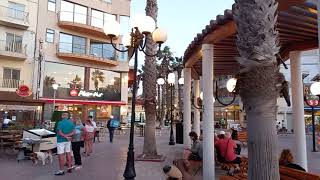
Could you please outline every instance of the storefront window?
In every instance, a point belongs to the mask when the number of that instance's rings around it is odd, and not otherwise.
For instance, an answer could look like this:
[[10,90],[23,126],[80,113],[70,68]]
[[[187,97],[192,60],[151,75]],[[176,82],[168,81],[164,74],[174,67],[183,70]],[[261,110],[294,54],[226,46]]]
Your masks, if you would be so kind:
[[49,62],[45,62],[45,71],[43,87],[43,96],[46,97],[53,97],[53,91],[52,84],[56,83],[59,84],[59,88],[57,92],[57,97],[61,97],[65,96],[67,97],[69,93],[69,89],[82,89],[84,86],[84,71],[85,73],[84,67],[75,66],[56,63]]
[[108,100],[120,100],[121,98],[121,74],[116,72],[91,68],[90,71],[90,81],[89,90],[93,90],[105,93],[104,94],[104,96],[108,98]]

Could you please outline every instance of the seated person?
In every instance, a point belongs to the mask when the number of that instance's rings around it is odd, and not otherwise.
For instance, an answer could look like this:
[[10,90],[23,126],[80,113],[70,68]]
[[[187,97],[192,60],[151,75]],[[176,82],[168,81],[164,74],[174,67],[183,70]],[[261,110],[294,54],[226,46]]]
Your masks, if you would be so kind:
[[307,171],[306,170],[297,164],[294,164],[293,161],[293,156],[290,150],[288,149],[284,149],[281,153],[279,160],[279,165],[282,166],[283,166],[299,170],[303,171]]
[[188,158],[188,160],[202,160],[203,156],[203,149],[202,144],[198,139],[198,135],[193,131],[189,133],[189,135],[193,143],[192,142],[192,146],[190,150],[189,147],[187,150],[191,151],[191,153]]
[[237,148],[236,142],[231,139],[231,134],[228,132],[226,132],[224,138],[225,139],[220,139],[215,142],[215,146],[218,150],[220,153],[221,157],[223,157],[226,163],[227,162],[233,163],[237,164],[240,164],[241,162],[241,161],[240,157],[237,157],[235,152],[235,148]]

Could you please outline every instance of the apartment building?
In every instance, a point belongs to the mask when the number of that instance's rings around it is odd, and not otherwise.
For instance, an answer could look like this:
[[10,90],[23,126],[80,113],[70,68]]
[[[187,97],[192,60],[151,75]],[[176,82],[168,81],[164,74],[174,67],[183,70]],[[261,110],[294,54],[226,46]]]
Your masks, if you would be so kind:
[[[128,97],[128,77],[129,67],[127,54],[117,52],[113,47],[108,38],[103,31],[103,27],[107,25],[108,19],[116,19],[121,25],[121,30],[122,34],[129,32],[130,0],[41,0],[39,3],[39,10],[37,32],[38,37],[43,43],[37,43],[37,52],[41,59],[34,68],[35,73],[34,78],[41,83],[34,83],[33,89],[38,90],[39,99],[46,102],[44,110],[44,120],[50,119],[53,110],[66,111],[72,112],[73,115],[84,119],[89,115],[93,115],[95,119],[103,121],[112,116],[120,119],[122,115],[126,115],[127,111],[126,109]],[[113,45],[121,49],[121,37]],[[55,91],[51,86],[56,83],[60,86]]]
[[33,100],[32,92],[33,76],[33,71],[35,59],[35,47],[37,23],[38,0],[0,0],[0,122],[4,117],[8,117],[18,122],[23,120],[26,123],[33,124],[32,121],[38,117],[41,110],[42,103],[38,101]]

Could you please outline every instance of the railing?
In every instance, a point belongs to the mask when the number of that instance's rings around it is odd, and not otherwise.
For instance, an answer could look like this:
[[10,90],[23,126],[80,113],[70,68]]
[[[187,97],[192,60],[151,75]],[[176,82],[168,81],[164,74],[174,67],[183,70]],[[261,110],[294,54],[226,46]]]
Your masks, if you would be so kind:
[[88,24],[88,17],[90,17],[86,14],[77,13],[73,12],[63,11],[61,11],[57,13],[59,22],[62,21],[77,23],[84,24]]
[[[116,58],[116,52],[115,50],[105,49],[107,48],[93,47],[91,45],[90,50],[90,55],[94,57],[105,58],[103,59],[115,60]],[[112,46],[111,48],[113,48]],[[110,45],[111,47],[111,44]]]
[[60,42],[57,47],[57,51],[60,53],[64,53],[75,54],[85,55],[89,57],[96,58],[102,58],[111,60],[115,60],[116,58],[116,51],[112,51],[107,49],[96,47],[91,47],[90,50],[90,54],[87,54],[86,51],[87,48],[86,45],[70,43],[62,42]]
[[17,53],[21,54],[26,55],[26,45],[24,45],[20,42],[8,41],[0,40],[0,51],[4,51],[9,52]]
[[[94,17],[96,16],[90,16],[86,14],[77,13],[73,12],[64,11],[60,11],[59,13],[58,11],[58,19],[59,21],[63,21],[77,23],[88,25],[90,26],[99,28],[103,29],[105,23],[104,18]],[[104,14],[103,15],[104,17]],[[90,22],[92,23],[89,23]]]
[[71,43],[64,42],[60,42],[58,45],[57,51],[60,53],[64,53],[77,54],[81,54],[85,55],[86,53],[86,45]]
[[20,80],[12,79],[0,79],[0,88],[15,88],[15,89],[19,87],[19,86],[24,84],[24,81]]
[[3,17],[7,17],[12,18],[14,19],[23,21],[24,23],[28,23],[29,21],[29,13],[27,12],[22,11],[15,9],[3,6],[0,5],[0,16]]

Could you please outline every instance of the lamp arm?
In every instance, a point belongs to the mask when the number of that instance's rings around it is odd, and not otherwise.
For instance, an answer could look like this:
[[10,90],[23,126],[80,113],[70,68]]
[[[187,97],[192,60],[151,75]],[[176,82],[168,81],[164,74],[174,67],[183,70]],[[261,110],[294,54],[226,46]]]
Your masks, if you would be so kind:
[[146,56],[153,57],[157,56],[158,55],[159,55],[161,47],[161,43],[158,44],[158,50],[156,54],[148,54],[145,50],[145,49],[147,42],[147,38],[145,35],[145,41],[143,45],[140,45],[140,46],[139,50],[143,52]]
[[228,106],[232,104],[233,104],[233,103],[235,100],[236,96],[235,92],[231,93],[233,94],[233,100],[232,98],[231,102],[227,103],[224,103],[219,99],[218,94],[218,89],[217,82],[216,80],[216,85],[215,98],[218,102],[224,106]]
[[113,42],[113,36],[109,36],[109,37],[111,40],[111,44],[114,49],[120,52],[128,52],[129,50],[129,48],[128,48],[125,50],[118,49]]

